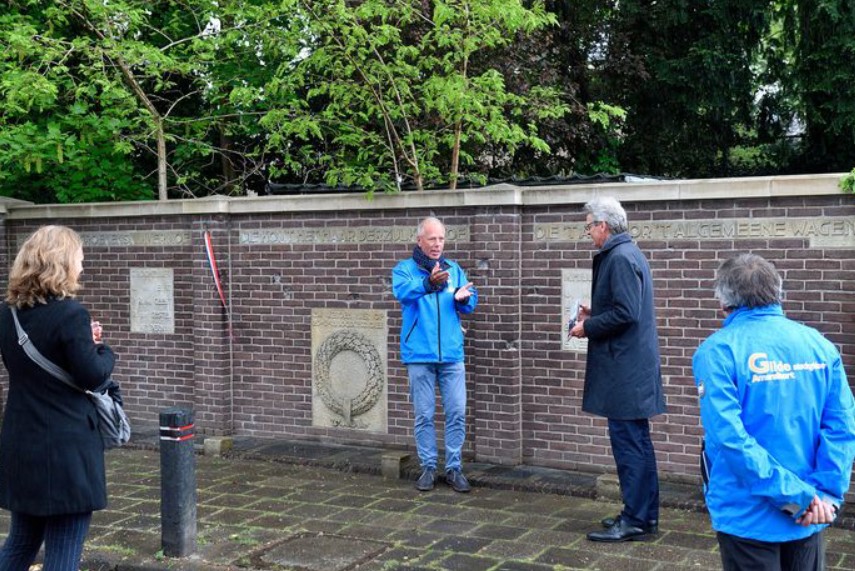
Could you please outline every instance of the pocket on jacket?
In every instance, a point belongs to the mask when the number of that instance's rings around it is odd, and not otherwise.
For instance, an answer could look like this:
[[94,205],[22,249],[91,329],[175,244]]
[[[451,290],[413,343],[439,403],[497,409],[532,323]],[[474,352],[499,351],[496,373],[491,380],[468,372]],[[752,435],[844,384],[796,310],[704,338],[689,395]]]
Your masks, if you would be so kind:
[[404,340],[406,342],[408,342],[410,337],[417,326],[419,320],[417,316],[416,318],[413,323],[413,324],[407,333]]

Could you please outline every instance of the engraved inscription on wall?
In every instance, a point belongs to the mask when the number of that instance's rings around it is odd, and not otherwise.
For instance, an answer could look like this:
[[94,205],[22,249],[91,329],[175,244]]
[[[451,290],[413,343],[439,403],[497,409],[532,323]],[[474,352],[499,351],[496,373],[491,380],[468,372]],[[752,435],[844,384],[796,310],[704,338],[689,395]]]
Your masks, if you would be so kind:
[[561,313],[562,335],[562,349],[583,353],[587,353],[588,339],[569,337],[569,321],[579,302],[589,307],[590,300],[592,277],[592,271],[588,269],[562,269],[562,309]]
[[151,333],[174,334],[174,281],[173,268],[130,268],[130,304],[131,333]]
[[[812,248],[855,248],[855,217],[826,217],[821,218],[748,218],[676,221],[645,221],[629,223],[629,231],[633,238],[640,240],[726,240],[792,238],[808,239]],[[587,240],[582,223],[563,224],[559,223],[546,223],[534,225],[534,241],[545,242]]]
[[80,234],[84,247],[171,247],[188,245],[191,241],[190,232],[179,230],[168,230],[156,231],[147,231],[103,232],[84,232]]
[[[359,227],[334,227],[312,228],[282,229],[261,229],[241,230],[239,236],[239,244],[244,245],[283,245],[306,244],[358,244],[381,243],[415,243],[416,230],[415,226],[363,226]],[[470,242],[469,226],[446,226],[446,238],[448,242]]]
[[315,308],[312,312],[311,331],[313,363],[313,383],[312,398],[313,426],[350,428],[376,432],[387,432],[387,347],[388,327],[386,310],[335,309]]

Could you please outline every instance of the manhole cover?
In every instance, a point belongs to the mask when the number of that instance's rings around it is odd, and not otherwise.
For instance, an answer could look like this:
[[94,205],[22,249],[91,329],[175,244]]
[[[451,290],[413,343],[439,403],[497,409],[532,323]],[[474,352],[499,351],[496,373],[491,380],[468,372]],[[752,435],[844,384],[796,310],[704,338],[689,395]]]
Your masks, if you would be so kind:
[[384,551],[388,546],[382,543],[329,535],[312,535],[308,536],[300,536],[280,544],[261,555],[261,561],[287,567],[295,567],[309,571],[340,571],[348,568],[357,563],[367,561]]

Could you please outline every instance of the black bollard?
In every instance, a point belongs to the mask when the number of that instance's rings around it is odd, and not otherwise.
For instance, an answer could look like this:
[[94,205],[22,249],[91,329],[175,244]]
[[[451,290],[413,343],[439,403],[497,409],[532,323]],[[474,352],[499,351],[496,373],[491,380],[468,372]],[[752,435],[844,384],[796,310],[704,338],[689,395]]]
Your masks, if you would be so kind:
[[169,408],[160,412],[161,493],[161,521],[163,554],[172,557],[184,557],[195,553],[197,528],[196,517],[196,484],[194,446],[195,428],[193,411],[179,408]]

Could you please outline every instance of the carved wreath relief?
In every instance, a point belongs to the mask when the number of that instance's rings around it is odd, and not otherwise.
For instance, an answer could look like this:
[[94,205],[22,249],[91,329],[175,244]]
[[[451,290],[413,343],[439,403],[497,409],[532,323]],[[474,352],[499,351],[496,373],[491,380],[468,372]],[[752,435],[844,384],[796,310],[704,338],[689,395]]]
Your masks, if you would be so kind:
[[385,312],[374,310],[314,309],[312,315],[313,380],[312,402],[314,426],[342,427],[381,432],[386,432],[387,397],[386,354],[387,325]]

